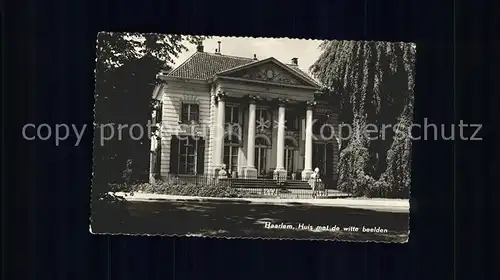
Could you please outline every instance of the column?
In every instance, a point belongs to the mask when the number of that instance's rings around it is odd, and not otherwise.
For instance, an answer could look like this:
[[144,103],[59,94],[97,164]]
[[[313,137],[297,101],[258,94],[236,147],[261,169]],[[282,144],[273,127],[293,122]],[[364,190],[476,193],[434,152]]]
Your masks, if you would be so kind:
[[278,117],[277,140],[277,155],[276,168],[273,174],[280,179],[286,179],[287,172],[284,167],[284,160],[285,138],[285,102],[280,101],[278,107]]
[[304,169],[302,172],[301,176],[304,181],[308,180],[311,174],[313,173],[312,166],[313,136],[313,110],[314,102],[307,102],[306,109],[306,116],[305,139],[305,148],[304,165]]
[[224,92],[220,92],[216,95],[217,105],[216,131],[215,138],[215,153],[213,161],[213,165],[216,169],[220,169],[223,163],[224,143],[224,135],[225,113],[225,98],[226,96]]
[[247,162],[246,166],[244,170],[244,174],[245,178],[257,178],[257,171],[254,165],[255,159],[255,141],[256,119],[256,97],[250,95],[248,102],[249,102],[248,113],[248,124],[247,147]]

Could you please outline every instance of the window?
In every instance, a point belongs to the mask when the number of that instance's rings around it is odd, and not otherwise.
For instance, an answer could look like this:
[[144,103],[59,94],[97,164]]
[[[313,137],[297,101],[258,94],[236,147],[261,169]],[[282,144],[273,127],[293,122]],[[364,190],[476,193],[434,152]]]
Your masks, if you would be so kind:
[[226,105],[225,110],[225,123],[239,123],[239,110],[240,108],[235,105]]
[[238,137],[234,135],[232,135],[225,138],[224,149],[224,157],[223,162],[226,166],[226,170],[231,172],[239,170],[238,169],[238,154],[240,145]]
[[285,117],[286,121],[285,126],[286,124],[286,130],[291,131],[297,131],[299,128],[299,119],[295,112],[287,111]]
[[291,139],[286,139],[285,142],[285,170],[286,168],[288,174],[290,175],[295,171],[294,168],[294,156],[296,148],[296,146],[293,141],[289,140]]
[[333,143],[313,143],[313,166],[320,168],[320,174],[330,176],[333,172],[334,168],[333,163]]
[[204,170],[204,148],[205,144],[203,139],[195,139],[191,138],[183,139],[182,140],[175,136],[173,136],[171,142],[171,151],[170,172],[176,174],[202,174]]
[[199,122],[199,106],[200,105],[196,104],[183,103],[182,106],[181,118],[181,122],[185,123],[189,123],[193,121],[197,122],[198,120]]
[[269,109],[265,108],[257,108],[256,111],[256,119],[257,127],[261,129],[266,128],[271,128],[272,126],[271,119],[271,115]]
[[[225,128],[227,133],[229,133],[233,135],[237,135],[241,140],[242,134],[241,136],[242,130],[242,126],[239,121],[240,119],[240,108],[235,105],[226,105],[225,110]],[[239,141],[234,141],[234,143],[239,143]]]
[[267,140],[263,137],[259,137],[255,139],[255,154],[254,165],[257,170],[258,177],[259,176],[264,176],[266,175],[267,167],[267,157],[269,148],[269,144]]

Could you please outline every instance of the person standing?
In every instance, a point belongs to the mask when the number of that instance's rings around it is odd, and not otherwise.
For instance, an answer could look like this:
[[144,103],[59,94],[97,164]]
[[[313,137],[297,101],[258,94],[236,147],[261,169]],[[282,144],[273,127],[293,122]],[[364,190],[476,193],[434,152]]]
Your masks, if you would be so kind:
[[311,187],[312,191],[312,194],[313,198],[316,198],[316,196],[318,185],[320,181],[320,175],[319,173],[320,171],[318,167],[317,166],[314,170],[314,171],[310,176],[309,183]]

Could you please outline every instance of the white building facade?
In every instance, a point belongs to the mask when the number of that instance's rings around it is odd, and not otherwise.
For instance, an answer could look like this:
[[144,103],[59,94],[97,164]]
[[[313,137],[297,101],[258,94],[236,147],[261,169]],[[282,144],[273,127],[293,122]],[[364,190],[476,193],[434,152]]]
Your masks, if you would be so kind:
[[323,177],[336,178],[336,165],[338,161],[338,147],[334,129],[338,128],[336,106],[316,99],[321,86],[298,67],[298,59],[294,58],[290,64],[285,64],[271,57],[261,60],[223,55],[219,53],[206,53],[200,44],[196,53],[179,66],[168,73],[161,73],[157,76],[160,82],[155,89],[153,96],[157,103],[153,114],[158,127],[158,141],[152,141],[152,153],[151,174],[160,177],[172,175],[205,175],[215,174],[224,165],[231,176],[240,178],[277,177],[291,179],[307,179],[316,167],[320,168]]

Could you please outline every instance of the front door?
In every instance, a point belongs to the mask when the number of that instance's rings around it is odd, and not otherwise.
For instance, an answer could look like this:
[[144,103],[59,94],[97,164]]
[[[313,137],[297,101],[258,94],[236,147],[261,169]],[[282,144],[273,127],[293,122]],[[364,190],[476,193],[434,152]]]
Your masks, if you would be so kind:
[[255,141],[255,144],[254,165],[257,170],[257,175],[260,177],[266,176],[267,171],[268,157],[268,152],[270,148],[269,142],[265,138],[261,137],[257,137]]
[[333,143],[313,143],[313,169],[319,168],[321,176],[325,177],[329,177],[333,175],[334,168],[333,163]]

